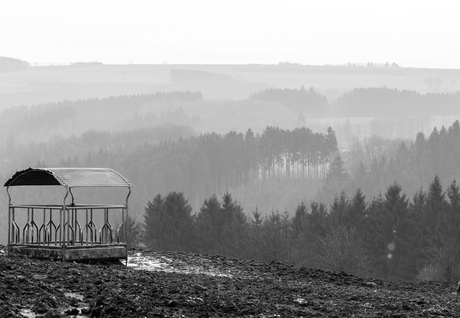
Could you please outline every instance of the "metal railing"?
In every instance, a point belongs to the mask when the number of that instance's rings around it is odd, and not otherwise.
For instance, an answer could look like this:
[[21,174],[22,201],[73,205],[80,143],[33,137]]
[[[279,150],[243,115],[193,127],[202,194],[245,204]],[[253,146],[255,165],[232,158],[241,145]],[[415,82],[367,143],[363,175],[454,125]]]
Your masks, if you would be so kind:
[[[92,205],[68,206],[50,205],[46,206],[36,205],[20,205],[9,207],[9,217],[8,244],[55,246],[62,247],[80,245],[105,245],[126,243],[126,230],[127,207],[122,205]],[[119,227],[113,228],[114,216],[120,216]],[[19,215],[23,218],[22,222],[18,221]]]

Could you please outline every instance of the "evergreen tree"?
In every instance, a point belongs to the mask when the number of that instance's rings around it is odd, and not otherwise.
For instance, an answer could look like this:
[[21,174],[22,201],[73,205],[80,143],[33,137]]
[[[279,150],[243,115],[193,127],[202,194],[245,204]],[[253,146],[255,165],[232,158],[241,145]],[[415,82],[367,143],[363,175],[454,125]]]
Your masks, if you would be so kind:
[[458,230],[460,226],[460,189],[455,179],[451,184],[447,190],[447,196],[449,200],[449,205],[445,214],[444,215],[444,223],[446,226],[446,230],[443,236],[443,242],[447,239],[452,239],[458,243],[460,243],[460,231]]
[[194,250],[193,229],[193,219],[191,215],[192,209],[185,199],[182,193],[170,192],[164,199],[161,195],[157,195],[153,200],[148,202],[144,215],[145,225],[145,233],[144,242],[147,247],[155,250],[172,251],[181,251],[190,252]]
[[246,244],[249,232],[249,225],[248,220],[241,206],[233,200],[231,195],[227,192],[222,198],[222,210],[223,222],[221,232],[222,230],[222,238],[218,243],[219,251],[223,254],[230,257],[242,257],[246,251]]
[[[127,239],[125,239],[125,233],[122,227],[121,228],[119,234],[120,235],[119,239],[123,242],[123,241],[127,242],[128,248],[137,247],[141,241],[142,239],[141,235],[142,235],[141,225],[132,217],[128,216],[125,222],[122,226],[126,226],[127,228]],[[119,225],[115,227],[120,229]]]
[[313,202],[310,204],[311,212],[306,214],[306,222],[304,223],[302,236],[303,248],[303,260],[299,265],[311,267],[319,267],[320,265],[317,257],[321,252],[321,239],[326,237],[328,225],[328,215],[326,206],[322,203]]
[[292,219],[293,239],[296,240],[297,238],[302,232],[306,225],[307,208],[303,202],[303,200],[298,206]]
[[251,219],[251,225],[257,227],[261,225],[263,221],[263,219],[262,215],[259,211],[257,205],[256,208],[253,212],[253,214],[254,220]]
[[[422,227],[423,231],[421,237],[423,261],[424,266],[419,274],[419,278],[424,279],[427,275],[427,267],[432,273],[428,279],[433,280],[445,280],[450,281],[460,279],[460,250],[458,247],[459,242],[456,240],[458,228],[455,228],[456,216],[452,205],[449,205],[446,199],[438,175],[430,185],[426,198],[422,218]],[[455,205],[458,195],[458,188],[454,182],[447,192],[450,199]]]
[[210,198],[205,200],[199,212],[196,217],[195,224],[197,242],[200,253],[218,253],[217,246],[221,240],[222,230],[222,225],[224,221],[222,213],[221,205],[216,196],[217,195],[212,195]]
[[409,218],[411,226],[412,232],[412,246],[411,253],[413,260],[414,268],[418,269],[423,267],[424,261],[424,253],[425,247],[422,239],[424,230],[423,216],[425,207],[426,194],[421,187],[415,194],[412,201],[413,201],[410,207],[410,216]]
[[292,258],[292,262],[297,265],[302,265],[308,257],[308,241],[306,238],[305,231],[307,231],[307,207],[302,201],[297,208],[294,216],[291,220],[291,231],[290,246]]
[[289,262],[290,250],[290,237],[291,231],[289,219],[287,214],[282,215],[278,212],[272,212],[264,221],[260,230],[260,235],[253,244],[257,249],[260,256],[261,260],[269,262],[270,261],[285,261]]
[[438,176],[435,177],[432,183],[431,183],[427,194],[423,211],[423,235],[422,240],[425,246],[426,257],[430,257],[429,252],[431,248],[439,248],[442,244],[442,235],[446,232],[445,216],[448,210],[448,204],[445,198],[445,193],[442,188],[442,185]]
[[148,247],[155,247],[159,245],[158,241],[161,239],[157,233],[158,225],[161,220],[162,222],[163,216],[162,206],[164,202],[163,198],[159,193],[153,200],[148,202],[146,209],[145,207],[144,219],[145,225],[144,244]]
[[364,241],[364,245],[366,252],[370,257],[370,272],[372,272],[373,276],[382,277],[382,253],[387,256],[385,247],[382,252],[382,245],[381,240],[378,234],[375,229],[378,227],[378,223],[379,217],[383,208],[383,199],[380,194],[380,196],[374,198],[369,204],[367,210],[366,226],[362,235]]
[[343,223],[346,227],[351,228],[356,228],[356,235],[361,235],[363,230],[366,212],[367,205],[366,201],[365,196],[362,192],[361,189],[357,189],[354,196],[347,206],[345,210],[345,214],[343,218]]
[[340,196],[336,195],[333,202],[330,207],[329,211],[328,220],[328,230],[330,230],[339,226],[345,226],[345,215],[348,205],[349,204],[344,192],[341,192]]
[[246,251],[245,251],[249,228],[248,220],[240,205],[232,199],[231,195],[227,191],[222,198],[222,202],[219,202],[216,196],[212,195],[209,199],[205,201],[196,218],[196,235],[198,240],[198,244],[202,253],[211,253],[220,254],[232,257],[242,257]]
[[385,195],[385,199],[382,212],[380,219],[378,232],[383,244],[385,244],[387,249],[387,254],[385,258],[384,271],[384,277],[388,278],[404,280],[411,279],[414,273],[410,246],[410,235],[411,229],[408,217],[408,209],[409,203],[401,188],[397,183],[389,187]]
[[346,184],[350,180],[348,174],[344,168],[344,163],[339,153],[334,158],[329,167],[329,170],[325,179],[323,189],[322,188],[323,196],[322,194],[323,201],[327,201],[327,197],[328,198],[335,196],[342,191]]

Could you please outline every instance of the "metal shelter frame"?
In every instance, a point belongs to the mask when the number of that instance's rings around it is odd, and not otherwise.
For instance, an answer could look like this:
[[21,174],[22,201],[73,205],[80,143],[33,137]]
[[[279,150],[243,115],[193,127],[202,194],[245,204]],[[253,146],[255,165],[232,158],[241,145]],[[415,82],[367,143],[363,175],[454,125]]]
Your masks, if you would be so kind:
[[[29,168],[24,170],[16,172],[5,184],[9,202],[8,213],[8,254],[24,254],[34,258],[42,258],[61,259],[65,261],[99,259],[123,259],[127,260],[128,250],[127,246],[128,234],[127,222],[128,216],[128,200],[131,193],[131,185],[124,177],[114,170],[106,168]],[[61,204],[13,204],[9,188],[19,186],[59,186],[65,188],[65,195]],[[129,189],[124,204],[76,204],[72,189],[81,187],[120,187]],[[121,214],[121,222],[117,229],[111,225],[111,216],[114,212]],[[20,213],[27,218],[21,228],[16,221]],[[99,229],[93,218],[96,214],[103,219]],[[70,194],[71,202],[67,202]]]

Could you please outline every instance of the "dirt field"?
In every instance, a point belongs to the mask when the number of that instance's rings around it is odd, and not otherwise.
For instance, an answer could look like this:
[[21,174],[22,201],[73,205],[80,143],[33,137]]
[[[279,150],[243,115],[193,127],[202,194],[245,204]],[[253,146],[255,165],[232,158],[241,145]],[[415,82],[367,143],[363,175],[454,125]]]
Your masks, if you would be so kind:
[[264,263],[226,258],[218,256],[177,253],[133,251],[130,256],[128,266],[118,263],[79,264],[29,259],[25,257],[10,257],[0,256],[0,317],[296,317],[458,317],[460,310],[455,283],[399,283],[359,278],[342,273],[334,273],[290,266],[279,263]]

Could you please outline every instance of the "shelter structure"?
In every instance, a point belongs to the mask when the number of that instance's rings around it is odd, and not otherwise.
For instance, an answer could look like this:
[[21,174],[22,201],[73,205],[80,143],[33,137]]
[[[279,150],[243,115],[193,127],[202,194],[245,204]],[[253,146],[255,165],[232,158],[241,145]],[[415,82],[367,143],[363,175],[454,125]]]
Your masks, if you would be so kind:
[[[128,219],[128,200],[131,193],[131,185],[124,177],[114,170],[106,168],[29,168],[24,170],[16,172],[5,184],[9,202],[8,209],[8,254],[24,254],[34,258],[41,258],[60,259],[66,261],[99,259],[97,260],[127,259]],[[88,188],[92,191],[98,188],[126,188],[126,196],[121,204],[93,204],[77,203],[73,191],[77,188]],[[50,195],[37,195],[35,201],[45,201],[54,196],[60,203],[36,202],[21,204],[13,204],[11,187],[53,187]],[[21,189],[14,190],[16,199],[20,198]],[[57,186],[64,190],[57,191]]]

